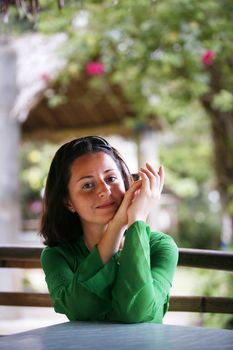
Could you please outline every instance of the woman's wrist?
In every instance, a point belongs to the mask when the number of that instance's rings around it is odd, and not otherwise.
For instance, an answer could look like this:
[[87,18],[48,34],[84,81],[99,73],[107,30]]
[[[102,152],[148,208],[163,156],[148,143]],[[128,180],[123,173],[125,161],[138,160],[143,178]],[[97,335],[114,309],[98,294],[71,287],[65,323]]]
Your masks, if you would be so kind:
[[119,250],[122,239],[122,238],[127,227],[126,225],[120,225],[119,223],[115,222],[110,222],[107,229],[98,244],[98,249],[103,262],[107,263],[112,256]]
[[146,222],[146,218],[141,217],[137,216],[139,217],[134,217],[129,219],[128,222],[128,227],[129,227],[136,222],[141,221]]

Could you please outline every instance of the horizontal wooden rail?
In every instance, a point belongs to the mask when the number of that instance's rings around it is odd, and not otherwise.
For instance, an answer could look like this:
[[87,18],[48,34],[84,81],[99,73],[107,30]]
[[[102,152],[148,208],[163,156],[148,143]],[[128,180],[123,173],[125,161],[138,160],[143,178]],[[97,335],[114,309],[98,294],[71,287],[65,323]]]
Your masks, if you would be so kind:
[[[178,266],[182,266],[198,268],[211,269],[223,270],[228,271],[233,271],[233,252],[229,252],[213,250],[187,249],[185,248],[179,248],[179,257]],[[43,248],[42,246],[26,246],[0,246],[0,267],[15,268],[40,268],[40,255]]]
[[40,260],[40,256],[43,248],[42,246],[9,246],[3,245],[5,246],[0,246],[0,267],[13,268],[41,268]]
[[44,307],[52,307],[52,304],[51,299],[48,293],[32,293],[26,292],[28,293],[18,292],[0,292],[0,305],[13,306],[23,306]]
[[[204,250],[180,248],[178,266],[183,266],[197,268],[212,269],[229,271],[233,271],[233,252],[218,251],[210,250]],[[196,312],[207,312],[233,314],[233,298],[196,296],[171,296],[169,311]],[[40,261],[40,257],[43,246],[0,246],[0,268],[41,268]],[[0,292],[0,305],[17,306],[52,307],[52,304],[49,294],[43,293],[30,293],[8,292]]]
[[220,251],[214,250],[207,250],[193,249],[179,248],[179,258],[178,265],[181,266],[193,267],[197,268],[212,269],[228,271],[233,271],[233,252]]
[[216,297],[194,296],[171,296],[170,300],[170,304],[169,311],[189,312],[212,313],[218,313],[233,314],[233,298],[225,297]]
[[[218,313],[233,314],[233,298],[215,297],[193,296],[171,296],[170,300],[170,304],[169,311],[189,312],[214,313]],[[0,305],[15,306],[45,307],[52,307],[52,303],[49,294],[45,293],[33,293],[11,292],[0,292]]]

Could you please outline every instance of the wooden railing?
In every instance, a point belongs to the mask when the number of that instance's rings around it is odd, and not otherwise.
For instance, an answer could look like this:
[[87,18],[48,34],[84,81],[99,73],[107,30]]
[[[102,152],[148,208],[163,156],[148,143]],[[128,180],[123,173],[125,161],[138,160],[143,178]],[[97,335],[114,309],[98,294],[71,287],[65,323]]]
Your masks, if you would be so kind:
[[[178,266],[220,270],[233,272],[233,252],[229,252],[191,249],[179,249],[179,257]],[[233,314],[233,298],[226,297],[188,296],[171,296],[169,311],[196,312],[224,313],[229,314]],[[41,247],[4,246],[0,246],[0,268],[41,268],[40,261]],[[45,293],[35,293],[5,292],[0,292],[0,305],[17,306],[51,307],[52,305],[49,294]]]

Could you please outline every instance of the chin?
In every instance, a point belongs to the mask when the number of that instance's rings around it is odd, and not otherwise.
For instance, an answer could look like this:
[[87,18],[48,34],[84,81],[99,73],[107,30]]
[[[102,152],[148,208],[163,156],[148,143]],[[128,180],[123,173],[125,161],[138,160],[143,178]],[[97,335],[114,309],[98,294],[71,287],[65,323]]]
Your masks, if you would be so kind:
[[109,224],[109,223],[114,217],[115,213],[114,214],[107,216],[109,217],[105,219],[104,218],[102,223],[105,225]]

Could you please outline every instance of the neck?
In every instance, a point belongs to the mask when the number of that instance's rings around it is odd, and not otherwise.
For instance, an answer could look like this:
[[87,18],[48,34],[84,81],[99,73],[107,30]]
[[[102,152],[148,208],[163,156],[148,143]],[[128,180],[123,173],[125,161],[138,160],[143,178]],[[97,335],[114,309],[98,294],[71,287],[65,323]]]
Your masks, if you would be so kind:
[[96,244],[98,244],[107,228],[108,225],[105,225],[96,227],[88,227],[88,228],[83,225],[83,237],[85,244],[89,251],[91,251]]

